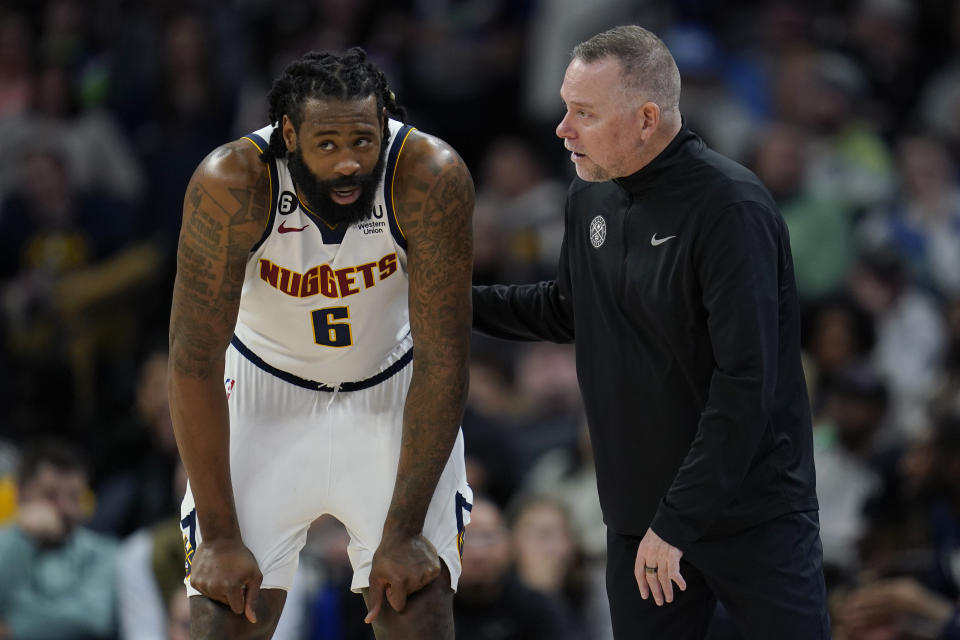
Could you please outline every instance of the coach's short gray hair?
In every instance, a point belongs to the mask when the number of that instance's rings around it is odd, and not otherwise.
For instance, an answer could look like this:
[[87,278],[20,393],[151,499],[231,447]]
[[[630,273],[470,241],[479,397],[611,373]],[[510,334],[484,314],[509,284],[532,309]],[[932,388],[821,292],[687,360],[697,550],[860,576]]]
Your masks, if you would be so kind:
[[652,32],[635,25],[618,26],[596,35],[573,48],[572,58],[590,63],[609,57],[615,58],[621,64],[621,72],[626,88],[638,91],[665,111],[678,110],[681,86],[680,74],[674,59],[664,42]]

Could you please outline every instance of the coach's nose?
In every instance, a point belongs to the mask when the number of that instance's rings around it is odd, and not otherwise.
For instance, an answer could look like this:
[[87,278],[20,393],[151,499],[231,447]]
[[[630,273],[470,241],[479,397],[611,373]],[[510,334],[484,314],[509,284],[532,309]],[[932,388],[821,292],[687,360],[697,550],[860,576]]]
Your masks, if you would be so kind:
[[574,138],[576,134],[575,130],[570,123],[570,114],[568,111],[558,124],[555,131],[557,136],[563,139],[569,139]]

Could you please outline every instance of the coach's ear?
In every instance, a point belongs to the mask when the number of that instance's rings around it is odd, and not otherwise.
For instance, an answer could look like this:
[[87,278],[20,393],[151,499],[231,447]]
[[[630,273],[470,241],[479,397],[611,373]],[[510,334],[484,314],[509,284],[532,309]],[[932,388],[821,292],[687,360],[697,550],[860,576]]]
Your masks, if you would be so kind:
[[661,119],[661,108],[655,103],[651,101],[647,101],[638,108],[637,113],[637,117],[639,121],[641,135],[641,139],[644,143],[655,133],[659,126]]
[[297,132],[291,119],[287,115],[283,115],[281,123],[283,138],[288,152],[294,152],[297,145]]

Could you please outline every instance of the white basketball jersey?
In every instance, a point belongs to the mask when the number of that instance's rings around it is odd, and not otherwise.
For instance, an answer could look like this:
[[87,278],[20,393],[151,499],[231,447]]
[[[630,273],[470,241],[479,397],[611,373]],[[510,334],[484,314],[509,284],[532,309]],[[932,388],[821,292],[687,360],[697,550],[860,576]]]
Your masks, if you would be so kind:
[[[248,258],[233,344],[254,363],[295,384],[319,389],[377,378],[405,365],[413,355],[408,312],[408,279],[406,265],[406,243],[396,219],[392,199],[392,187],[397,158],[412,127],[390,119],[387,158],[373,206],[373,216],[356,224],[331,227],[300,202],[285,159],[269,161],[270,213],[265,233]],[[262,151],[266,148],[274,127],[268,126],[244,137]]]

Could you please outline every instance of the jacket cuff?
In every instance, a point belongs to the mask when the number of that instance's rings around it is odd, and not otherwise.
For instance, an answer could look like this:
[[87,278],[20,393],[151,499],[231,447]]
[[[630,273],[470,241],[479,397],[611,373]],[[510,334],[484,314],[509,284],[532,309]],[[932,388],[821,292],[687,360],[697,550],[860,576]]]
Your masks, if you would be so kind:
[[658,536],[668,543],[682,551],[686,549],[688,545],[700,536],[687,525],[661,502],[660,506],[651,522],[650,527]]

